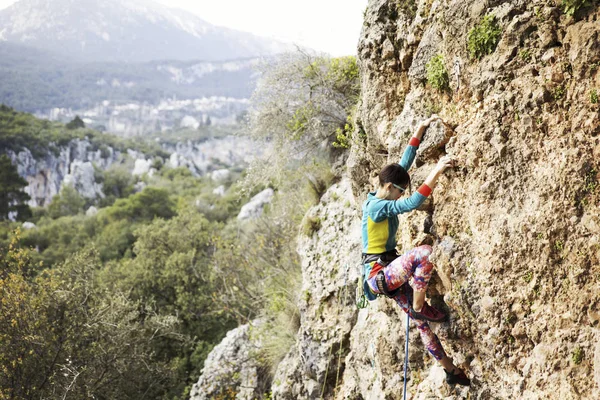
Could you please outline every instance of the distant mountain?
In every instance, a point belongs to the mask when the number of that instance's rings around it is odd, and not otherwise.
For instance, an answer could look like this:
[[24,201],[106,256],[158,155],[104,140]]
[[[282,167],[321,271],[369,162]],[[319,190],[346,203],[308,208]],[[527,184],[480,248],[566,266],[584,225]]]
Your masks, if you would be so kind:
[[119,103],[136,102],[156,104],[167,98],[192,99],[205,97],[222,96],[240,99],[249,98],[254,88],[257,59],[244,59],[221,62],[191,61],[156,61],[132,64],[120,63],[83,63],[63,60],[61,56],[41,50],[8,43],[0,43],[0,103],[6,104],[19,110],[29,112],[39,112],[57,107],[79,109],[92,107],[106,100]]
[[215,26],[188,12],[169,8],[147,0],[21,0],[4,10],[0,11],[0,41],[21,44],[58,53],[68,57],[85,61],[105,61],[145,62],[155,60],[200,60],[211,61],[253,57],[276,54],[292,49],[290,45],[238,31]]

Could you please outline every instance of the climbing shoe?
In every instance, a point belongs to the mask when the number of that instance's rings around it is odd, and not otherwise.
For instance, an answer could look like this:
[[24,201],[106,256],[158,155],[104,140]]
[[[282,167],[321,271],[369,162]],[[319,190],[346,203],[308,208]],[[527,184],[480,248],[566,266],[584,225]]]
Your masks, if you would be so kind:
[[410,314],[413,319],[420,320],[425,320],[433,322],[442,322],[447,320],[447,315],[431,306],[426,302],[424,302],[423,308],[418,312],[413,309],[411,304],[410,309]]
[[[446,374],[446,381],[449,385],[453,385],[458,384],[464,386],[470,386],[470,381],[469,379],[463,371],[457,368],[455,368],[452,372],[448,372],[448,371],[444,369],[444,370]],[[458,375],[454,373],[458,371]]]

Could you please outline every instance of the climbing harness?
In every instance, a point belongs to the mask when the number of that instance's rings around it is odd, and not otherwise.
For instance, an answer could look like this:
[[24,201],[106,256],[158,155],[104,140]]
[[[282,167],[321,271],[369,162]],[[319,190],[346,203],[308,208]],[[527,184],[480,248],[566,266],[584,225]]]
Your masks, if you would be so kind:
[[[389,290],[386,283],[385,276],[385,275],[382,269],[377,273],[376,277],[376,281],[377,287],[380,293],[388,297],[392,298],[396,296],[400,291],[400,287],[397,288],[393,290]],[[378,264],[378,262],[375,263]]]
[[[399,288],[392,291],[388,290],[382,269],[398,257],[398,255],[395,250],[380,254],[364,254],[363,252],[361,263],[359,267],[359,276],[355,296],[355,302],[358,309],[366,308],[368,304],[368,300],[374,300],[380,295],[384,295],[391,298],[397,295],[399,291]],[[380,294],[376,294],[371,291],[366,280],[366,275],[370,272],[365,269],[365,265],[375,262],[370,270],[374,272],[377,271],[376,282]]]

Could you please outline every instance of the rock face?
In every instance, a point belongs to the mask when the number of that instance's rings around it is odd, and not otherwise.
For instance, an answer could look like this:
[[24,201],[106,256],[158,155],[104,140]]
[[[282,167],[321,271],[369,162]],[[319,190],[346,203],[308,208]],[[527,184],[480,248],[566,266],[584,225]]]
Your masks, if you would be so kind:
[[[252,359],[252,354],[260,348],[260,343],[252,339],[251,332],[257,326],[256,323],[252,325],[247,324],[230,331],[222,342],[213,349],[206,359],[202,374],[198,382],[192,387],[190,400],[205,400],[219,398],[250,400],[258,398],[268,385],[267,375],[261,368],[257,362]],[[235,360],[244,360],[244,362],[239,362]]]
[[[301,306],[301,323],[297,343],[279,366],[272,389],[274,399],[401,399],[404,350],[404,315],[390,299],[379,299],[358,312],[353,303],[354,280],[360,257],[360,207],[378,172],[385,164],[398,161],[417,123],[436,112],[447,125],[436,123],[427,132],[412,170],[413,188],[420,184],[442,154],[451,154],[458,166],[446,172],[423,209],[400,216],[398,243],[402,252],[422,243],[433,244],[436,269],[427,296],[450,314],[449,322],[432,325],[447,352],[474,382],[472,388],[448,387],[438,365],[425,350],[414,327],[410,333],[410,399],[600,399],[600,329],[600,230],[600,135],[598,95],[600,88],[600,29],[598,10],[593,5],[567,18],[554,3],[435,1],[400,2],[388,0],[369,0],[358,50],[362,84],[361,97],[355,123],[367,133],[356,137],[347,165],[347,175],[310,213],[321,218],[321,229],[311,238],[300,241],[304,286],[311,294]],[[488,13],[494,13],[502,32],[497,48],[479,60],[470,59],[467,49],[468,31]],[[449,76],[449,89],[442,93],[425,84],[427,62],[440,53]]]
[[109,147],[102,149],[94,149],[91,143],[87,140],[76,139],[61,147],[57,154],[49,152],[45,157],[36,159],[28,149],[15,153],[9,150],[8,154],[12,161],[17,167],[18,173],[27,180],[28,185],[24,190],[32,197],[28,204],[33,207],[48,205],[54,196],[58,194],[63,184],[71,184],[83,197],[92,198],[103,197],[100,183],[96,182],[94,165],[100,169],[105,169],[115,162],[122,160],[126,155]]
[[[442,154],[451,154],[458,164],[441,179],[424,209],[400,216],[399,246],[403,252],[421,243],[433,244],[436,270],[428,295],[450,313],[450,322],[433,326],[448,353],[475,383],[470,389],[447,387],[437,364],[425,350],[415,329],[410,330],[410,398],[479,398],[483,399],[598,398],[598,299],[600,264],[600,233],[598,226],[600,190],[599,108],[592,94],[600,84],[599,24],[597,8],[568,19],[556,6],[513,1],[498,3],[435,2],[417,1],[415,13],[408,13],[394,1],[370,0],[358,50],[362,81],[362,95],[356,123],[363,128],[368,139],[353,148],[347,165],[353,193],[324,206],[330,219],[340,202],[350,201],[358,207],[371,187],[372,178],[386,163],[397,162],[418,122],[436,112],[447,124],[434,123],[426,134],[412,170],[413,188],[420,184]],[[404,317],[392,300],[380,299],[359,312],[348,302],[334,302],[343,289],[331,292],[316,283],[339,273],[339,263],[323,262],[317,274],[307,266],[328,254],[351,253],[351,265],[358,263],[360,232],[348,235],[348,227],[357,222],[342,218],[344,245],[332,244],[317,231],[318,243],[308,254],[306,243],[302,249],[304,279],[325,297],[303,314],[297,349],[293,349],[277,374],[294,378],[274,389],[275,398],[312,398],[316,387],[325,387],[326,398],[398,398],[402,388]],[[494,52],[477,61],[470,58],[467,49],[468,31],[487,13],[494,14],[503,33]],[[306,333],[316,329],[345,338],[346,352],[338,370],[331,362],[327,380],[316,366],[330,363],[327,340],[311,340]],[[428,60],[441,53],[449,76],[449,91],[441,93],[424,84]],[[313,315],[318,307],[329,312],[320,323]]]
[[243,220],[255,218],[258,218],[262,213],[264,206],[271,203],[274,193],[273,189],[267,188],[254,196],[250,201],[241,208],[240,212],[237,217],[238,220]]
[[336,381],[342,383],[341,377],[344,370],[344,360],[350,349],[350,335],[357,319],[357,311],[354,305],[355,283],[358,276],[357,260],[360,260],[360,217],[357,204],[353,200],[350,182],[347,178],[331,187],[322,198],[320,204],[310,210],[308,217],[321,220],[321,227],[312,237],[300,236],[299,241],[299,250],[302,261],[303,282],[302,286],[303,300],[299,307],[301,314],[301,327],[298,333],[298,342],[280,364],[273,380],[273,398],[290,399],[319,399],[323,392],[325,397],[332,397]]
[[[17,167],[18,173],[27,180],[28,185],[24,190],[32,197],[28,204],[33,207],[48,205],[64,184],[72,185],[84,198],[93,199],[104,197],[101,184],[98,180],[97,171],[105,170],[115,163],[121,163],[130,158],[133,165],[132,175],[139,176],[146,174],[152,176],[155,172],[152,159],[137,151],[129,149],[125,153],[107,146],[99,149],[86,139],[76,139],[59,148],[57,153],[48,152],[43,158],[35,158],[27,148],[17,153],[10,151],[6,152]],[[181,142],[173,145],[167,144],[163,146],[166,151],[172,152],[167,164],[170,167],[187,167],[196,176],[203,175],[216,168],[224,166],[237,168],[245,165],[256,156],[264,153],[265,147],[242,137],[228,137],[195,142],[191,141]],[[217,180],[226,180],[230,171],[221,168],[213,178]],[[144,188],[140,185],[138,191]]]
[[94,166],[90,161],[84,162],[75,159],[71,164],[70,169],[70,173],[65,176],[63,182],[64,185],[72,185],[83,197],[90,198],[104,197],[101,184],[96,182]]
[[169,166],[173,168],[180,167],[187,167],[191,172],[197,176],[203,175],[213,169],[217,165],[221,164],[235,166],[244,165],[256,157],[262,155],[265,151],[266,146],[244,137],[238,137],[230,136],[225,138],[198,142],[188,141],[175,144],[164,144],[162,148],[171,153],[169,161]]
[[150,170],[152,165],[152,160],[148,159],[149,160],[143,159],[137,159],[135,162],[133,172],[132,170],[132,175],[142,175],[148,173],[149,173]]

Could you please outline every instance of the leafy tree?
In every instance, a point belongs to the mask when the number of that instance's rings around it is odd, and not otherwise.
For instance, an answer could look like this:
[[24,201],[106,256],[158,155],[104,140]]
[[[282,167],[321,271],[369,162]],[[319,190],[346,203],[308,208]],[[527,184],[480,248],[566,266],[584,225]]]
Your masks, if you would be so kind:
[[64,216],[75,215],[83,211],[86,201],[77,191],[72,185],[64,185],[59,194],[53,197],[52,201],[48,207],[48,215],[54,219]]
[[279,144],[291,141],[300,142],[309,149],[321,146],[325,142],[330,144],[335,138],[337,128],[344,128],[349,114],[358,99],[359,92],[358,69],[355,57],[330,58],[323,56],[317,56],[300,51],[282,56],[274,63],[263,66],[262,77],[252,98],[253,108],[249,111],[251,132],[258,137],[270,137]]
[[110,168],[103,173],[103,193],[107,196],[99,201],[102,206],[111,206],[118,198],[125,198],[133,194],[134,190],[133,183],[133,178],[130,172],[126,166],[113,164]]
[[146,187],[143,191],[132,196],[126,199],[118,199],[113,206],[108,210],[106,214],[111,221],[128,220],[132,222],[141,221],[151,221],[154,217],[166,218],[170,218],[175,215],[174,204],[170,198],[169,193],[165,190],[152,187]]
[[16,167],[12,164],[11,159],[4,154],[0,156],[0,220],[7,220],[11,212],[17,213],[17,219],[22,220],[32,215],[31,211],[26,203],[31,197],[22,190],[28,185],[26,180],[19,175]]
[[131,299],[142,304],[153,304],[161,315],[178,315],[181,321],[181,334],[197,338],[192,342],[185,342],[168,337],[161,338],[155,349],[157,356],[164,360],[175,360],[181,386],[173,390],[180,393],[199,376],[204,360],[213,346],[218,343],[227,331],[235,326],[234,320],[221,312],[214,304],[213,293],[218,290],[210,260],[214,251],[213,232],[221,227],[211,222],[192,209],[186,208],[171,220],[155,219],[151,224],[141,227],[135,232],[136,240],[134,247],[135,258],[109,267],[102,274],[103,280],[120,291],[130,293]]
[[[244,184],[245,188],[254,188],[259,185],[277,187],[288,179],[291,171],[303,170],[302,167],[328,160],[339,153],[338,148],[347,148],[350,141],[346,139],[345,146],[333,146],[340,143],[341,137],[348,137],[353,129],[350,116],[358,99],[359,91],[359,72],[355,57],[329,58],[299,51],[281,57],[278,61],[263,68],[262,77],[252,99],[253,106],[249,111],[249,131],[257,139],[272,141],[275,150],[268,160],[256,160],[249,169]],[[311,175],[307,173],[300,179],[311,179]]]
[[77,115],[76,115],[74,119],[65,125],[66,128],[70,130],[78,129],[81,128],[85,128],[85,124],[81,118]]
[[94,278],[100,265],[94,250],[78,253],[62,265],[34,276],[29,272],[36,268],[28,251],[18,246],[18,232],[8,248],[0,253],[0,371],[0,398],[160,398],[170,385],[172,374],[169,365],[153,357],[153,342],[164,336],[175,335],[176,319],[157,316],[152,310],[128,299],[122,293],[106,291]]

